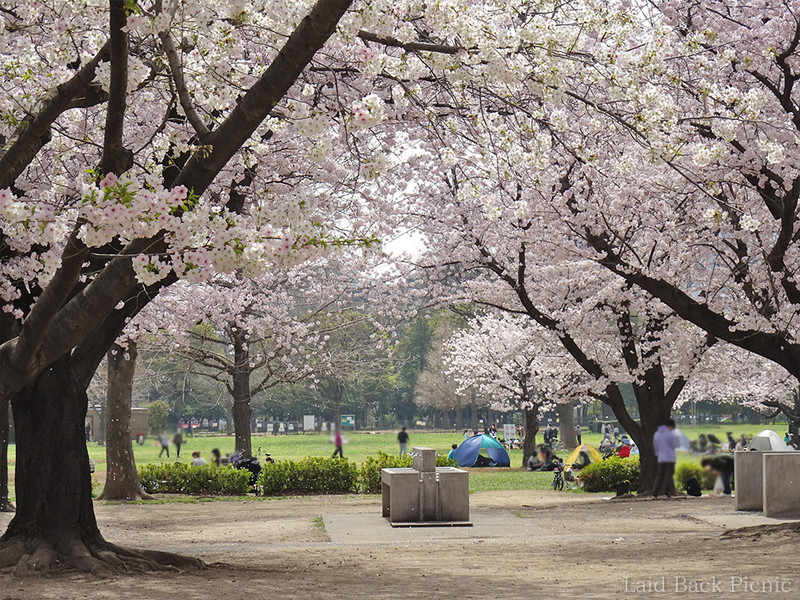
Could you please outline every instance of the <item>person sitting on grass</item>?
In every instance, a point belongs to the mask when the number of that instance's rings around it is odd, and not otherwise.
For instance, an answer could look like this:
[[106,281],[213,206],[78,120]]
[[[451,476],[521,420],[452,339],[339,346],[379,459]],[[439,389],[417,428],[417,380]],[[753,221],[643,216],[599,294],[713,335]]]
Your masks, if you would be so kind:
[[731,496],[731,479],[734,469],[734,458],[728,454],[710,457],[704,457],[701,461],[701,466],[707,469],[713,469],[721,479],[723,484],[723,496]]
[[543,444],[539,446],[540,459],[537,461],[536,454],[532,454],[528,461],[528,470],[537,471],[553,471],[555,467],[555,460],[556,458],[553,454],[549,446]]
[[204,459],[200,457],[200,452],[195,450],[192,454],[192,462],[193,466],[203,466],[207,465],[207,461]]
[[451,460],[455,460],[455,453],[458,447],[458,445],[456,444],[452,444],[451,450],[449,452],[447,456],[447,458]]

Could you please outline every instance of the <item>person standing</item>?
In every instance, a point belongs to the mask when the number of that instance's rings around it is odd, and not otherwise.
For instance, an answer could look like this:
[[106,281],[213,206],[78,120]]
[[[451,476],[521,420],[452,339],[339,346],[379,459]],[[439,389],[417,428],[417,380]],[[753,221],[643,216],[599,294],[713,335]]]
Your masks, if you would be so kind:
[[85,425],[85,438],[86,442],[89,442],[91,438],[91,427],[90,423],[87,422]]
[[160,459],[162,455],[166,451],[167,458],[169,458],[169,438],[166,432],[162,432],[159,438],[159,441],[161,446],[161,450],[159,454]]
[[406,454],[409,435],[407,432],[406,427],[402,427],[401,431],[399,432],[397,437],[399,445],[399,456],[401,457]]
[[582,445],[582,437],[581,426],[578,424],[576,424],[575,429],[575,433],[578,445]]
[[343,451],[342,449],[343,439],[340,431],[336,430],[334,437],[335,450],[332,457],[338,456],[343,458]]
[[662,489],[667,497],[670,497],[671,482],[674,476],[676,457],[676,451],[678,444],[678,440],[676,436],[673,432],[675,428],[675,421],[669,417],[663,425],[659,426],[653,438],[654,448],[658,463],[652,494],[653,499],[657,498]]
[[179,460],[180,454],[181,447],[183,443],[182,432],[181,428],[179,428],[173,437],[172,442],[176,447],[176,455]]

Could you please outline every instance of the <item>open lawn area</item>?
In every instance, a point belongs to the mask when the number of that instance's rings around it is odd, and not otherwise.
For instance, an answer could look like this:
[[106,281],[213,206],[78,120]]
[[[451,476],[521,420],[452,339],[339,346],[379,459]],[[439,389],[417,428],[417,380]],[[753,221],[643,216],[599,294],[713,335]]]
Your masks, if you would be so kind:
[[[522,469],[522,450],[513,448],[510,453],[512,469],[487,468],[470,470],[470,492],[493,490],[548,490],[552,481],[552,473],[531,473]],[[253,435],[253,450],[263,459],[264,453],[268,451],[275,460],[298,460],[306,456],[330,456],[334,448],[329,434],[293,434],[278,436]],[[344,456],[359,465],[369,456],[375,456],[381,451],[394,455],[399,451],[395,432],[372,433],[371,432],[345,432]],[[179,462],[191,462],[192,451],[200,451],[202,456],[209,460],[212,448],[218,448],[223,456],[234,451],[234,436],[216,435],[200,435],[193,437],[185,437]],[[712,433],[722,440],[730,430],[737,439],[742,433],[750,437],[769,427],[783,436],[785,423],[771,426],[743,424],[742,425],[686,426],[680,428],[693,440],[701,433]],[[410,431],[409,447],[418,446],[433,447],[439,454],[446,455],[452,444],[459,444],[464,440],[461,432]],[[159,457],[160,447],[154,437],[149,437],[142,446],[134,443],[134,454],[138,465],[177,461],[176,448],[170,445],[170,457]],[[88,448],[90,456],[96,463],[96,477],[101,484],[105,479],[106,465],[105,447],[90,441]],[[15,460],[15,445],[9,446],[9,468],[11,472],[11,497],[14,498],[13,475]],[[601,441],[601,434],[583,433],[583,441],[596,447]],[[678,462],[700,463],[700,456],[680,452]]]

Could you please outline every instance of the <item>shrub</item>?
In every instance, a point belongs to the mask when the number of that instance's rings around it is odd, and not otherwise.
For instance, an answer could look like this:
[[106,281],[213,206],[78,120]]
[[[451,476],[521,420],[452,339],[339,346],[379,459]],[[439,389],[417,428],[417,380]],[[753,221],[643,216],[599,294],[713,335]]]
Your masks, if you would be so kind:
[[359,477],[359,491],[363,493],[381,493],[381,469],[386,468],[412,467],[412,456],[406,455],[401,457],[389,455],[379,450],[377,458],[368,456],[360,468]]
[[172,464],[151,464],[142,466],[138,469],[140,481],[143,489],[149,493],[170,493],[224,495],[245,495],[250,489],[250,472],[245,470],[238,470],[228,467],[219,468],[213,465],[197,467],[183,463]]
[[580,477],[584,491],[590,492],[616,491],[617,485],[625,481],[629,482],[631,490],[636,490],[640,482],[640,467],[638,458],[625,458],[613,457],[589,465],[581,471]]
[[690,463],[682,463],[677,466],[675,474],[675,482],[676,488],[680,491],[685,491],[686,483],[690,477],[696,478],[703,490],[709,490],[713,489],[716,477],[716,473],[712,470],[706,469],[699,465]]
[[267,464],[263,466],[258,481],[259,487],[263,495],[277,495],[297,493],[305,494],[312,493],[347,493],[357,491],[358,471],[356,465],[344,458],[338,458],[306,457],[297,462],[291,461],[279,461],[273,464]]
[[[381,493],[381,469],[386,468],[399,468],[412,466],[413,460],[409,454],[402,457],[389,455],[379,450],[377,458],[369,456],[362,465],[359,472],[359,484],[358,488],[361,493]],[[446,466],[457,467],[457,462],[444,456],[436,456],[436,466]]]

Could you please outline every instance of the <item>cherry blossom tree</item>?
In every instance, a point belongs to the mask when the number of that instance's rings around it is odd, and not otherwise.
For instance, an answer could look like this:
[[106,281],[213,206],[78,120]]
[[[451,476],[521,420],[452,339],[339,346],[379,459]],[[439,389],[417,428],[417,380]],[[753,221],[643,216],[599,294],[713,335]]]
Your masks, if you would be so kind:
[[456,421],[460,427],[464,424],[464,410],[469,408],[472,421],[469,427],[478,429],[478,408],[488,406],[487,397],[478,393],[478,386],[467,384],[462,386],[448,367],[446,347],[451,339],[465,324],[464,318],[445,310],[441,311],[433,318],[435,321],[429,350],[424,355],[425,365],[417,380],[414,392],[414,402],[420,408],[428,408],[445,412],[456,411]]
[[346,319],[334,325],[327,323],[332,316],[350,310],[373,284],[364,280],[364,275],[372,272],[373,256],[333,256],[300,266],[273,270],[253,279],[237,277],[220,278],[204,284],[174,285],[139,315],[126,332],[127,336],[146,340],[150,351],[166,352],[181,357],[196,366],[193,373],[222,382],[231,397],[236,449],[249,455],[251,451],[251,421],[253,397],[277,385],[294,383],[328,368],[325,348],[333,332],[347,326]]
[[[361,7],[342,22],[351,0],[264,4],[257,10],[243,10],[240,3],[219,2],[211,6],[157,1],[149,8],[120,0],[101,3],[92,0],[76,4],[58,1],[3,5],[0,49],[7,74],[2,85],[2,150],[0,154],[0,295],[3,305],[0,351],[0,402],[11,400],[17,428],[17,513],[0,542],[0,566],[17,565],[18,572],[43,571],[62,563],[98,573],[116,567],[157,568],[165,564],[198,565],[198,561],[153,552],[124,550],[103,541],[92,512],[87,455],[82,434],[88,383],[96,367],[128,321],[165,287],[179,278],[198,281],[209,277],[212,271],[258,273],[279,262],[303,260],[336,241],[369,241],[365,206],[353,197],[359,174],[332,151],[333,140],[346,139],[341,152],[349,154],[369,125],[380,118],[381,103],[374,99],[337,97],[336,79],[344,63],[354,59],[351,50],[361,25],[380,24],[386,15]],[[402,11],[385,19],[384,29],[392,30],[407,15]],[[347,188],[347,205],[363,216],[336,205]],[[349,165],[376,155],[362,151]],[[325,52],[316,54],[335,33]]]
[[[716,337],[778,364],[797,379],[800,373],[796,325],[799,297],[796,284],[798,228],[797,207],[800,190],[797,160],[798,127],[797,66],[800,21],[795,4],[780,2],[732,3],[717,1],[672,1],[641,7],[609,6],[619,24],[616,37],[587,34],[572,46],[583,56],[576,64],[592,64],[591,69],[561,71],[543,110],[558,135],[558,143],[580,156],[580,167],[570,172],[558,216],[582,243],[576,251],[663,302],[678,315]],[[786,405],[782,410],[795,421],[798,412]],[[759,358],[745,359],[760,365]]]
[[572,401],[585,393],[581,382],[585,377],[572,359],[549,331],[531,322],[529,318],[505,313],[476,318],[467,329],[458,332],[446,342],[446,354],[447,373],[462,386],[476,386],[483,396],[494,399],[494,406],[500,410],[522,410],[525,416],[525,438],[523,442],[523,466],[527,464],[528,457],[536,451],[535,437],[539,429],[539,412],[565,403],[572,411]]

